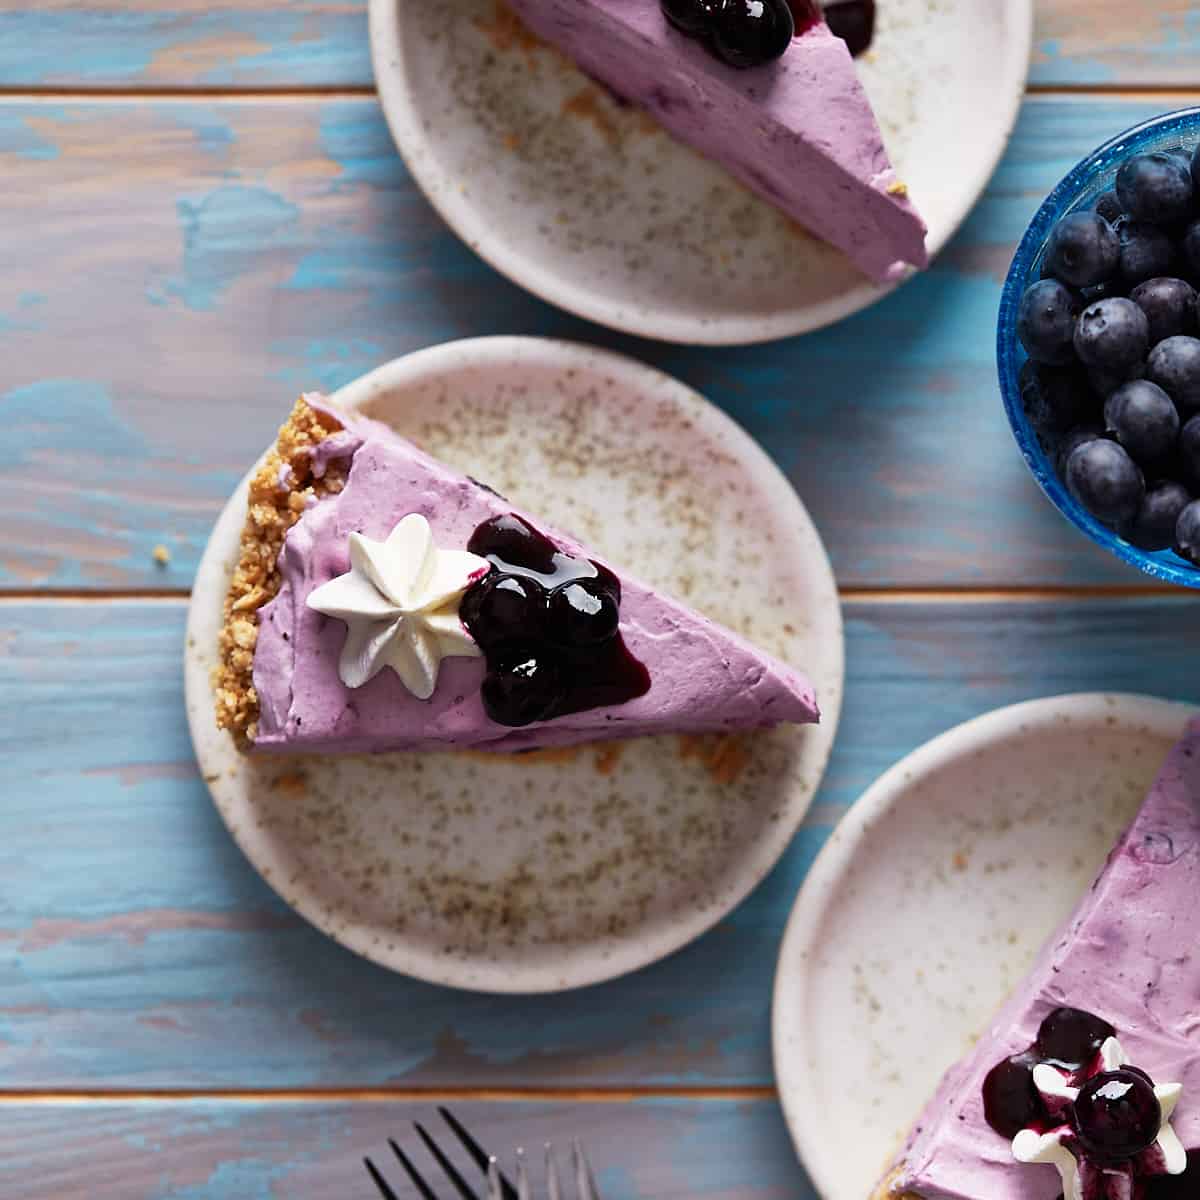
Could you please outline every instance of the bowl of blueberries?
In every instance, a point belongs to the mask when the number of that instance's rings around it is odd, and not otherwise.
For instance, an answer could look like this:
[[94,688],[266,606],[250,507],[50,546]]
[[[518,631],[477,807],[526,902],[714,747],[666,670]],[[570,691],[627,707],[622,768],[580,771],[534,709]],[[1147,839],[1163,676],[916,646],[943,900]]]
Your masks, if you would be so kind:
[[1200,588],[1200,213],[1200,107],[1155,117],[1112,139],[1076,166],[1042,204],[1020,243],[1003,289],[996,350],[1004,404],[1018,445],[1044,492],[1066,517],[1101,546],[1160,580]]

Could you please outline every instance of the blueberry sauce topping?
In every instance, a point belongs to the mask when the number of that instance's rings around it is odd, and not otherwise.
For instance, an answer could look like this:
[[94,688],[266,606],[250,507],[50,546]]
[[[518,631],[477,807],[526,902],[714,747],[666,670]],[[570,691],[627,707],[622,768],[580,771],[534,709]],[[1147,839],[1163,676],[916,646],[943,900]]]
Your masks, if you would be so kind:
[[824,19],[821,7],[817,0],[787,0],[793,18],[794,28],[794,36],[798,37],[817,25]]
[[1151,1082],[1144,1072],[1128,1067],[1095,1075],[1084,1084],[1073,1106],[1072,1124],[1084,1153],[1102,1161],[1120,1161],[1132,1158],[1149,1148],[1157,1139],[1162,1120],[1162,1109]]
[[1036,1041],[1028,1049],[1001,1062],[986,1077],[983,1088],[985,1119],[998,1134],[1010,1140],[1024,1128],[1046,1129],[1050,1127],[1052,1119],[1033,1083],[1033,1069],[1043,1062],[1073,1074],[1089,1067],[1095,1062],[1104,1042],[1115,1035],[1115,1029],[1107,1022],[1084,1011],[1062,1007],[1052,1011],[1043,1021]]
[[1041,1128],[1048,1119],[1039,1094],[1033,1083],[1033,1069],[1040,1062],[1035,1053],[1027,1051],[1003,1061],[993,1068],[986,1078],[983,1091],[985,1117],[991,1127],[1002,1136],[1010,1140],[1024,1128]]
[[834,35],[845,41],[852,56],[857,57],[869,50],[874,37],[876,18],[876,0],[825,0],[823,5],[816,0],[661,0],[662,9],[668,20],[685,35],[702,40],[711,52],[731,66],[741,68],[760,66],[781,56],[792,40],[824,21]]
[[1144,1181],[1144,1200],[1195,1200],[1200,1174],[1200,1150],[1192,1150],[1188,1152],[1186,1169],[1182,1174],[1175,1176],[1160,1176]]
[[1063,1070],[1074,1072],[1090,1065],[1096,1058],[1106,1040],[1116,1035],[1116,1030],[1110,1023],[1081,1010],[1061,1006],[1053,1011],[1042,1021],[1037,1040],[1032,1048],[1040,1060]]
[[[824,8],[824,18],[832,33],[845,41],[852,56],[858,57],[871,47],[874,35],[876,16],[876,0],[826,0]],[[807,2],[807,0],[793,0],[793,6]]]
[[499,724],[518,727],[589,709],[626,703],[649,690],[651,680],[645,667],[628,650],[619,632],[620,583],[616,576],[598,563],[569,555],[521,518],[507,513],[478,525],[467,545],[468,550],[489,560],[493,570],[466,590],[459,615],[486,658],[487,671],[481,692],[486,713]]
[[795,24],[788,0],[661,0],[663,11],[669,21],[684,34],[702,41],[713,54],[730,66],[741,69],[761,66],[782,56],[795,34]]

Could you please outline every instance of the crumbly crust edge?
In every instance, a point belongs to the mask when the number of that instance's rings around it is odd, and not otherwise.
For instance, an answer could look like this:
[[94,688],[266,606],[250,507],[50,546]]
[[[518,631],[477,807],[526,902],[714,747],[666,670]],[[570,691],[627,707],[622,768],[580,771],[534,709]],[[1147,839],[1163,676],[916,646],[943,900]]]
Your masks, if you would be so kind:
[[893,1189],[901,1173],[900,1168],[895,1168],[888,1173],[871,1195],[867,1200],[924,1200],[917,1193],[906,1191],[902,1193],[896,1193]]
[[259,706],[253,683],[253,663],[259,628],[258,611],[278,594],[281,583],[279,560],[286,534],[313,500],[338,493],[343,489],[349,463],[336,459],[328,463],[323,476],[314,476],[312,448],[344,427],[332,414],[312,407],[302,396],[280,429],[275,444],[250,480],[247,510],[236,561],[223,605],[223,622],[218,637],[218,663],[211,674],[217,727],[230,731],[242,750],[248,748],[256,736]]

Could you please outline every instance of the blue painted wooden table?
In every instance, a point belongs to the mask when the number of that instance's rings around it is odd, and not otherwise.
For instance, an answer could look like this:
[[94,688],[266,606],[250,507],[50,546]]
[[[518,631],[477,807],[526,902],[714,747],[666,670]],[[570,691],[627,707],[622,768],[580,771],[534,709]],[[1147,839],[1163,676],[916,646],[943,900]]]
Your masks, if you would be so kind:
[[[0,0],[0,592],[0,1197],[236,1199],[370,1195],[356,1159],[448,1095],[496,1145],[585,1131],[612,1197],[811,1197],[773,1099],[767,1020],[772,967],[785,918],[805,870],[844,808],[893,760],[949,725],[1005,702],[1074,689],[1122,688],[1199,701],[1200,603],[1120,569],[1067,528],[1036,492],[1007,434],[995,388],[990,347],[1000,277],[1029,214],[1066,167],[1116,129],[1194,98],[1200,8],[1183,0],[1042,0],[1030,93],[1010,150],[976,211],[933,269],[877,308],[818,335],[747,350],[684,350],[614,335],[549,309],[485,268],[436,218],[395,156],[371,89],[363,0],[55,0]],[[689,381],[747,425],[793,479],[825,534],[847,612],[848,696],[840,739],[818,801],[785,861],[745,904],[698,944],[635,977],[566,997],[520,1000],[454,994],[389,975],[351,956],[295,918],[247,866],[219,823],[193,762],[182,710],[180,656],[187,589],[215,512],[300,386],[334,387],[394,354],[449,338],[497,332],[567,335],[627,350]]]

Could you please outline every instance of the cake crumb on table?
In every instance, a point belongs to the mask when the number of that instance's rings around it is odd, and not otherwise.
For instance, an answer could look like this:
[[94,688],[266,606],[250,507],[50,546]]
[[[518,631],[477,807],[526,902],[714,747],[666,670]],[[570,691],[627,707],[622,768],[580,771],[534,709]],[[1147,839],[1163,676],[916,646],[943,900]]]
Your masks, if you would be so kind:
[[165,545],[160,543],[155,546],[152,552],[152,556],[155,562],[160,566],[165,566],[169,564],[171,559],[170,551]]

